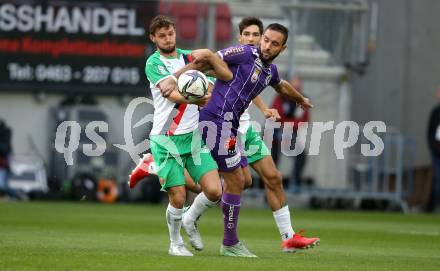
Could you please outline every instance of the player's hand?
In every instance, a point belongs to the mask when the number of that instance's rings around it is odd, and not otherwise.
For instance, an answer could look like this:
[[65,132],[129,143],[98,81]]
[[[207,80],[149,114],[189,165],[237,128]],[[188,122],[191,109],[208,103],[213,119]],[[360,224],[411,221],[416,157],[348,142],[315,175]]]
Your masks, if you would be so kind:
[[303,98],[303,100],[299,102],[298,102],[300,106],[304,109],[311,108],[313,108],[313,106],[310,102],[309,98]]
[[264,116],[267,118],[274,118],[276,120],[280,120],[281,118],[277,109],[269,108],[263,111]]
[[208,93],[206,95],[201,98],[197,100],[192,102],[194,104],[198,105],[199,107],[203,107],[207,104],[211,97],[211,95],[212,94]]
[[193,50],[191,54],[193,58],[193,62],[196,64],[200,63],[201,62],[207,62],[209,57],[213,54],[212,53],[209,49],[199,49],[197,50]]
[[159,83],[159,88],[163,97],[169,97],[172,92],[176,89],[177,89],[177,84],[176,82],[172,77],[165,79]]
[[209,76],[213,76],[206,73],[211,71],[215,73],[213,69],[213,68],[208,61],[200,61],[196,63],[195,62],[191,63],[194,65],[194,69],[195,69],[202,72],[206,75]]

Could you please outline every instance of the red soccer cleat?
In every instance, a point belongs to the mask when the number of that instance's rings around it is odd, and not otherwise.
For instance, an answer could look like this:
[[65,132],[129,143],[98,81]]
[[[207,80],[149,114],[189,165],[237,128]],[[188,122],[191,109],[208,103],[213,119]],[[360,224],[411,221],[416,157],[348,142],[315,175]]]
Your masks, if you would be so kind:
[[154,162],[152,155],[148,153],[143,156],[143,157],[138,164],[129,177],[128,186],[129,184],[130,189],[133,189],[136,185],[139,182],[143,179],[148,176],[154,172],[150,172],[152,167],[152,165]]
[[293,252],[300,249],[305,249],[314,247],[315,245],[319,245],[320,239],[316,237],[309,238],[305,237],[298,233],[295,233],[291,238],[286,240],[282,242],[282,248],[283,252]]

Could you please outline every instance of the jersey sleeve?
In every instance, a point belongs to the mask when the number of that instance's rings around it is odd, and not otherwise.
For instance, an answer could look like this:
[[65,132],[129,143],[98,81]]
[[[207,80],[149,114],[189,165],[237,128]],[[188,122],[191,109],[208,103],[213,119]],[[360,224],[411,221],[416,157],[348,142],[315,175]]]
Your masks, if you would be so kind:
[[280,84],[281,82],[281,80],[278,73],[277,66],[273,65],[271,65],[271,73],[272,77],[269,83],[270,86],[276,86]]
[[146,75],[148,80],[154,85],[156,85],[167,77],[171,75],[171,74],[167,69],[164,63],[158,58],[153,56],[148,59],[146,63],[145,70]]
[[246,45],[236,45],[238,46],[234,46],[218,51],[217,53],[220,57],[224,61],[228,64],[239,64],[245,61],[250,54],[252,54],[250,46]]

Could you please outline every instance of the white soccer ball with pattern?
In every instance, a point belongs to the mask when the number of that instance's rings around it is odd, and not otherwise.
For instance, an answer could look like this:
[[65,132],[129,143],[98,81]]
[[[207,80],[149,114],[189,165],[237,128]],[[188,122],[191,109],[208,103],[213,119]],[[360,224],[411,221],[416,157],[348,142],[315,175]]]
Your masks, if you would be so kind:
[[207,94],[208,88],[209,83],[207,78],[202,72],[195,70],[188,70],[180,75],[177,82],[179,92],[184,97],[189,100],[196,100],[201,98]]

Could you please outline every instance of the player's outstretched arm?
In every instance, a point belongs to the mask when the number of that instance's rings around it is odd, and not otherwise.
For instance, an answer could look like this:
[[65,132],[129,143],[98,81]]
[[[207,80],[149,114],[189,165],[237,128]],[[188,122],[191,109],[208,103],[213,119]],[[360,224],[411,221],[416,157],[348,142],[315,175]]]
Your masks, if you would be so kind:
[[258,96],[253,99],[253,102],[259,109],[264,115],[267,118],[274,118],[277,120],[279,120],[281,118],[277,109],[271,108],[268,107],[265,103],[261,97]]
[[197,50],[193,50],[192,54],[195,63],[206,63],[206,62],[213,68],[214,72],[216,78],[221,80],[224,81],[228,81],[232,80],[233,76],[233,75],[228,66],[218,55],[212,52],[208,49],[201,49]]
[[274,86],[273,86],[276,91],[282,95],[287,97],[292,100],[297,102],[299,104],[304,108],[311,108],[314,106],[310,103],[309,99],[300,94],[290,83],[285,80],[281,80],[281,81],[278,85]]

